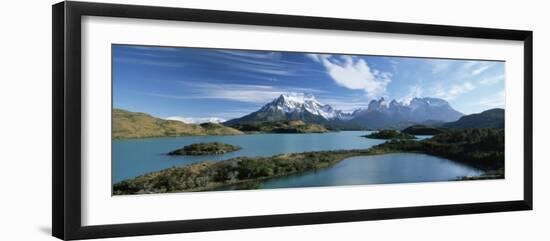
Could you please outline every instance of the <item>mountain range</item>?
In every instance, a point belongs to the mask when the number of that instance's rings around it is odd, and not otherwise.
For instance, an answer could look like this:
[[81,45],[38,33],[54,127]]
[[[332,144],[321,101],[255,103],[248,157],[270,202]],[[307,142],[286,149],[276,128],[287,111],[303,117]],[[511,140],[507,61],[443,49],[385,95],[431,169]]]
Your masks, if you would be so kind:
[[327,128],[334,130],[374,129],[401,129],[410,134],[436,134],[449,129],[490,128],[504,128],[504,109],[497,108],[470,115],[464,115],[454,109],[445,100],[434,98],[415,98],[407,103],[394,100],[388,102],[383,98],[371,101],[365,110],[361,108],[350,112],[346,112],[335,109],[329,105],[320,103],[313,95],[282,95],[262,107],[258,110],[240,118],[233,119],[222,124],[208,122],[200,124],[190,124],[174,120],[168,120],[154,117],[148,114],[117,109],[113,109],[113,139],[139,138],[171,136],[208,135],[237,135],[252,132],[287,133],[319,133],[328,132]]
[[323,104],[310,94],[282,94],[271,102],[266,104],[258,110],[242,117],[230,120],[223,124],[230,126],[269,121],[269,122],[278,121],[301,120],[307,123],[311,123],[322,124],[330,128],[337,129],[361,129],[402,128],[414,124],[418,124],[431,123],[429,124],[457,121],[463,114],[452,108],[448,102],[442,99],[428,97],[422,98],[414,98],[408,102],[388,101],[383,98],[370,101],[366,109],[360,108],[350,112],[346,112],[338,110],[327,104]]

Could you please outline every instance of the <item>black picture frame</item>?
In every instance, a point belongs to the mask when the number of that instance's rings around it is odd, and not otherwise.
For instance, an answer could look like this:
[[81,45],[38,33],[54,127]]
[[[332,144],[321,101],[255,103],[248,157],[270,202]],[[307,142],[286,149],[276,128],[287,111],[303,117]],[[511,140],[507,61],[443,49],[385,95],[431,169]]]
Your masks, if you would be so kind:
[[[53,41],[52,39],[53,118],[52,134],[53,151],[52,233],[56,237],[64,240],[191,232],[313,224],[390,219],[496,212],[526,210],[532,210],[533,205],[532,178],[532,97],[533,35],[531,31],[451,26],[314,17],[206,10],[82,2],[61,2],[52,6]],[[523,199],[496,202],[472,203],[394,208],[289,214],[156,222],[141,222],[136,219],[136,223],[92,226],[82,226],[81,221],[81,87],[81,20],[82,16],[94,16],[220,23],[266,26],[275,26],[335,30],[341,30],[433,36],[443,36],[522,41],[524,45],[524,189]]]

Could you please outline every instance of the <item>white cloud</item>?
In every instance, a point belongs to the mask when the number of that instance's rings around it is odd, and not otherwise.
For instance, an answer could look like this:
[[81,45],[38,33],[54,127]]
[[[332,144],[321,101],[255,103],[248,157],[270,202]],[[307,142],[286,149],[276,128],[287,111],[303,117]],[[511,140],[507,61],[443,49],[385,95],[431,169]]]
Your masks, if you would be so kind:
[[324,58],[328,58],[332,55],[326,54],[306,54],[306,56],[312,59],[317,62],[322,64]]
[[260,105],[266,104],[282,94],[291,92],[316,93],[321,93],[324,91],[308,88],[288,88],[288,89],[265,85],[255,85],[233,84],[216,84],[204,82],[180,82],[187,86],[192,92],[185,95],[177,95],[153,93],[143,93],[147,95],[166,98],[179,99],[216,99],[234,101],[249,103]]
[[218,52],[238,57],[243,57],[247,59],[253,58],[268,59],[274,59],[274,58],[278,59],[282,56],[280,52],[266,51],[259,51],[239,50],[221,49],[217,49]]
[[217,50],[206,54],[212,55],[211,61],[220,63],[225,65],[232,69],[237,70],[237,72],[244,72],[261,74],[265,75],[286,76],[295,76],[297,71],[292,63],[290,63],[281,59],[282,55],[280,52],[262,51],[253,51],[231,50]]
[[246,72],[251,73],[266,74],[278,76],[292,76],[296,75],[296,70],[295,70],[288,66],[280,64],[276,65],[273,65],[269,63],[262,62],[258,62],[254,63],[254,60],[247,60],[238,62],[233,60],[223,60],[217,59],[219,60],[211,60],[213,61],[217,61],[221,63],[238,72]]
[[468,61],[463,65],[463,69],[472,76],[476,76],[484,72],[494,66],[495,66],[495,63],[493,62],[481,61]]
[[432,66],[432,74],[437,74],[445,71],[449,69],[451,62],[452,61],[437,59],[439,60],[429,60]]
[[481,66],[473,70],[472,71],[472,75],[478,75],[491,67],[492,66],[486,65],[485,66]]
[[348,113],[352,112],[358,108],[364,107],[368,107],[369,101],[366,101],[364,97],[354,98],[345,98],[333,96],[331,97],[318,98],[319,101],[324,104],[328,104],[335,109],[343,111]]
[[226,120],[222,118],[216,117],[188,117],[174,116],[170,116],[163,119],[169,120],[173,120],[180,121],[185,123],[189,123],[198,124],[207,122],[218,123],[225,122]]
[[477,65],[479,63],[476,61],[467,61],[463,66],[463,68],[468,69],[469,69]]
[[492,85],[497,83],[503,80],[505,76],[503,75],[496,75],[498,76],[494,76],[486,78],[480,80],[479,83],[483,85]]
[[370,97],[378,97],[384,95],[386,92],[386,87],[391,81],[392,74],[387,72],[383,72],[370,68],[365,60],[363,59],[347,55],[337,56],[339,57],[323,54],[308,54],[307,56],[324,66],[328,74],[338,85],[349,89],[362,90]]
[[[504,79],[504,75],[502,74],[494,76],[485,77],[485,75],[481,75],[491,68],[496,65],[495,62],[485,61],[465,61],[451,79],[455,79],[448,85],[441,84],[434,88],[432,90],[430,94],[434,96],[448,100],[454,99],[461,95],[469,92],[483,85],[486,86],[493,85]],[[456,81],[462,81],[459,83]]]
[[451,100],[462,94],[469,92],[475,89],[476,88],[472,83],[468,82],[465,82],[461,84],[454,84],[452,85],[448,88],[444,88],[440,86],[439,87],[435,89],[434,94],[436,97],[442,98],[446,100]]
[[399,101],[406,103],[410,103],[411,100],[416,97],[422,97],[422,95],[424,91],[422,87],[418,84],[413,86],[412,85],[409,89],[409,92]]

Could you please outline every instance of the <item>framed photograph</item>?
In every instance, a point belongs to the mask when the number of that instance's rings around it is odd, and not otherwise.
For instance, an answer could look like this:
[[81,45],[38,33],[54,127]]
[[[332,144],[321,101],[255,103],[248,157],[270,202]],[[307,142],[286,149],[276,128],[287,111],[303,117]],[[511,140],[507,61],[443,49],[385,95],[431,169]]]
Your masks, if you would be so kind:
[[78,2],[67,1],[53,5],[53,235],[61,239],[79,239],[359,221],[524,210],[532,210],[532,31],[527,31],[237,12]]

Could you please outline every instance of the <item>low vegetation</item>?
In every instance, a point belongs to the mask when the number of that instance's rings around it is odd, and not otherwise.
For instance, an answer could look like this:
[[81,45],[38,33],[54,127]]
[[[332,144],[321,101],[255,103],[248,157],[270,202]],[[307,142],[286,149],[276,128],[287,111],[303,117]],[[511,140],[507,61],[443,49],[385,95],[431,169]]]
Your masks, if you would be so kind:
[[241,147],[233,145],[223,143],[219,142],[211,142],[209,143],[197,143],[185,146],[182,148],[169,152],[168,155],[208,155],[223,154],[229,152],[237,151],[241,149]]
[[233,125],[233,127],[241,131],[246,132],[276,133],[324,133],[329,131],[323,126],[318,124],[306,123],[301,120],[292,120],[288,121],[279,121],[259,122],[255,122],[240,124]]
[[446,132],[446,130],[441,128],[434,127],[423,125],[412,125],[402,130],[401,132],[404,133],[412,135],[435,135],[440,134]]
[[204,123],[199,125],[195,124],[188,124],[180,121],[160,119],[144,113],[132,112],[120,109],[113,109],[112,116],[113,123],[112,136],[113,139],[146,138],[151,137],[184,136],[207,135],[234,135],[243,134],[241,131],[215,123]]
[[347,150],[345,151],[331,151],[296,153],[276,155],[271,157],[239,157],[217,162],[202,162],[180,167],[175,167],[139,176],[133,179],[127,180],[114,184],[113,189],[113,195],[156,193],[192,191],[201,191],[210,190],[227,185],[253,183],[261,180],[329,167],[348,157],[377,154],[376,151],[368,150]]
[[476,167],[486,171],[504,168],[504,129],[465,129],[463,130],[452,130],[422,141],[404,140],[399,140],[395,139],[373,147],[374,149],[378,149],[383,152],[393,152],[397,151],[414,152],[420,152],[446,158]]
[[500,179],[504,178],[504,168],[501,168],[497,170],[491,170],[486,172],[479,176],[465,176],[457,178],[456,181],[460,181],[477,180],[483,180],[496,179]]
[[379,130],[381,131],[374,132],[367,135],[363,135],[362,137],[364,137],[374,139],[416,139],[416,137],[412,135],[394,130]]
[[495,108],[478,113],[469,115],[463,116],[458,120],[454,122],[450,122],[442,124],[441,127],[446,128],[455,129],[478,128],[504,128],[505,120],[504,122],[505,116],[505,110],[500,108]]

